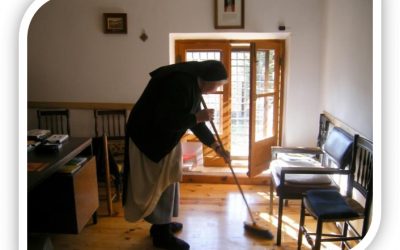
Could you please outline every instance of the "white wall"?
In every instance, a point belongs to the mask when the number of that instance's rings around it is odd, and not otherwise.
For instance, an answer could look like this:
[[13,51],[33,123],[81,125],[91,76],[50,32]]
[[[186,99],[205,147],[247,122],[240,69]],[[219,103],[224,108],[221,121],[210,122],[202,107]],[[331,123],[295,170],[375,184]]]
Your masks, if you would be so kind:
[[[318,123],[318,116],[320,112],[321,46],[323,0],[257,0],[245,1],[245,30],[215,30],[213,22],[213,0],[171,0],[167,1],[151,0],[51,0],[38,11],[31,23],[28,39],[28,101],[109,102],[135,103],[149,80],[148,73],[155,68],[169,63],[169,33],[213,33],[228,32],[255,33],[260,32],[265,33],[278,32],[277,27],[279,22],[284,22],[290,35],[287,51],[287,76],[285,90],[284,145],[315,145]],[[126,12],[128,16],[128,35],[104,34],[102,30],[102,16],[103,12]],[[81,112],[71,113],[72,134],[76,136],[90,135],[89,127],[85,128],[78,127]],[[146,42],[142,42],[139,37],[144,28],[150,38]],[[29,126],[35,126],[33,119],[29,119]]]
[[325,19],[322,61],[323,66],[322,71],[322,78],[321,99],[322,109],[333,115],[366,137],[372,139],[373,100],[372,91],[373,86],[372,81],[372,0],[327,0],[325,7]]

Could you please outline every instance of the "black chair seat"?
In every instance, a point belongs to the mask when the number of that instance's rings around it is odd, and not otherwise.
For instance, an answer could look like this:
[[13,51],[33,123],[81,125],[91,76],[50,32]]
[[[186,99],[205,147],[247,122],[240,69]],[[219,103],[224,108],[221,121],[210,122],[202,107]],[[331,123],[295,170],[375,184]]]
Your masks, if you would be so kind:
[[[286,174],[285,179],[285,185],[329,185],[333,182],[329,175],[313,174]],[[306,162],[298,161],[287,161],[278,159],[271,162],[270,167],[272,175],[276,178],[276,183],[279,187],[282,168],[287,167],[294,168],[309,167],[322,168],[321,164],[316,161],[304,161]]]
[[311,190],[307,191],[304,199],[304,203],[310,214],[317,218],[325,220],[347,220],[357,218],[360,216],[346,201],[344,197],[338,192],[333,190]]

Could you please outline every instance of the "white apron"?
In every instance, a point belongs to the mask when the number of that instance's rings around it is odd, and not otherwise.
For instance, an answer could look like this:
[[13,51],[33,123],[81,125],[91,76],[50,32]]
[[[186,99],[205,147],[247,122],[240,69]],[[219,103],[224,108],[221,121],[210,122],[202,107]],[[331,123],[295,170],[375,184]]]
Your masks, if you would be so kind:
[[153,162],[142,153],[131,139],[129,139],[129,155],[130,165],[129,176],[127,176],[127,191],[124,209],[125,213],[125,218],[127,221],[134,222],[146,217],[150,215],[156,207],[159,200],[162,194],[166,189],[170,185],[180,181],[182,177],[182,151],[180,143],[167,155],[157,163]]

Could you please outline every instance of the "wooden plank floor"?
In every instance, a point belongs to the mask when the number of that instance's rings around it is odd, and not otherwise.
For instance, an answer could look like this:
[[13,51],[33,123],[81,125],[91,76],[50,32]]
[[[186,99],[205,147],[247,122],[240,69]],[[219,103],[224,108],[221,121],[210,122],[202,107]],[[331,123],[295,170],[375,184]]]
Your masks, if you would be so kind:
[[[282,246],[277,247],[274,241],[262,239],[249,234],[243,230],[243,222],[249,219],[245,205],[235,185],[227,184],[208,184],[182,183],[181,188],[181,197],[180,216],[174,220],[183,223],[184,227],[182,232],[178,233],[178,236],[188,242],[193,250],[258,249],[268,249],[285,250],[297,248],[297,238],[299,215],[299,202],[291,201],[284,211]],[[56,250],[69,249],[75,250],[110,249],[150,250],[154,248],[149,233],[150,224],[143,221],[132,223],[125,221],[122,207],[120,203],[114,203],[117,214],[111,218],[106,216],[105,202],[101,202],[99,210],[99,217],[98,224],[94,225],[90,222],[79,235],[51,235],[52,242]],[[276,214],[277,208],[275,201],[274,215],[270,216],[267,212],[269,199],[268,186],[254,185],[243,186],[248,201],[256,218],[258,224],[267,227],[276,235],[277,216]],[[336,244],[326,243],[324,249],[339,249]],[[329,226],[324,229],[324,233],[335,230],[333,226]],[[306,220],[306,225],[314,226],[313,219]],[[302,249],[311,249],[304,239]]]

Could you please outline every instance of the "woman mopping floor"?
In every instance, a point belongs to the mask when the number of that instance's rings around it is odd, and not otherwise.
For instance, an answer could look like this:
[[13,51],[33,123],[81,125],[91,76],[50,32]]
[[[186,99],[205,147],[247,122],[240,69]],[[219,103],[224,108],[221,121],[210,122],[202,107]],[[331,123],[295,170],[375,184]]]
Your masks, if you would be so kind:
[[143,218],[152,225],[150,231],[155,247],[178,250],[185,250],[190,248],[189,244],[173,235],[182,228],[182,224],[171,221],[173,217],[178,216],[179,198],[179,182],[182,176],[182,156],[180,140],[189,128],[199,139],[203,143],[214,150],[227,161],[231,160],[228,152],[223,151],[221,147],[205,124],[205,122],[213,119],[214,109],[200,109],[201,95],[214,92],[219,87],[226,83],[227,73],[222,63],[218,61],[204,61],[182,63],[161,67],[150,73],[151,79],[141,96],[134,106],[130,114],[127,125],[126,148],[124,171],[124,184],[123,201],[126,220],[133,222]]
[[[124,167],[124,184],[123,201],[126,220],[133,222],[143,219],[152,224],[150,231],[154,246],[159,248],[179,250],[185,250],[190,248],[188,243],[174,236],[175,233],[182,229],[183,225],[172,221],[172,217],[178,216],[179,200],[179,182],[182,176],[182,154],[180,140],[189,128],[198,137],[201,142],[211,148],[227,162],[230,163],[230,155],[215,138],[204,122],[213,121],[214,109],[200,109],[200,104],[203,94],[213,93],[221,86],[227,82],[227,74],[222,62],[210,60],[209,61],[180,63],[159,68],[150,73],[151,78],[143,93],[132,109],[127,123],[126,148]],[[255,223],[245,226],[246,230],[253,229],[257,232],[261,232]]]

